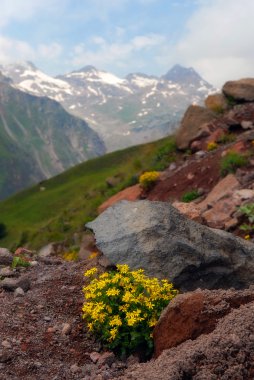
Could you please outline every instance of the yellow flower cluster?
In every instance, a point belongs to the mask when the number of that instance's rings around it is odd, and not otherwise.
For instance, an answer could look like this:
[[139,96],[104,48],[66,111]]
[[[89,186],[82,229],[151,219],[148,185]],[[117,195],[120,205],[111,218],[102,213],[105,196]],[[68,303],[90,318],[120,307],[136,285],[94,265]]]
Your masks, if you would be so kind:
[[213,142],[209,142],[207,145],[207,151],[211,151],[217,149],[218,148],[218,144],[216,142],[212,141]]
[[89,285],[85,286],[83,290],[85,297],[85,302],[83,306],[83,317],[86,321],[89,330],[94,332],[110,348],[117,348],[132,351],[141,343],[145,342],[151,344],[152,340],[151,335],[151,330],[156,323],[163,309],[178,293],[167,280],[159,280],[156,278],[148,278],[142,269],[131,272],[127,265],[117,265],[117,271],[104,273],[95,278],[97,269],[93,268],[85,272],[85,276],[91,278]]
[[156,171],[152,171],[150,172],[146,172],[142,174],[139,178],[139,183],[142,188],[146,190],[147,190],[151,189],[159,178],[159,173]]

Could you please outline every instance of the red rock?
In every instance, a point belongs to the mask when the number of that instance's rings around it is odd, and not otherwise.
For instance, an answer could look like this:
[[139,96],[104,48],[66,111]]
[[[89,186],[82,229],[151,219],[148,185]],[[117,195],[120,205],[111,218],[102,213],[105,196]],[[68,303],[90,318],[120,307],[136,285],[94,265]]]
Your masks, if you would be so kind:
[[98,209],[98,212],[101,213],[111,206],[117,202],[122,200],[135,201],[139,199],[141,195],[141,189],[139,185],[138,184],[127,188],[120,192],[116,194],[103,203]]
[[90,354],[90,358],[93,363],[97,363],[101,355],[97,352],[93,352]]
[[232,192],[240,187],[240,184],[236,178],[233,174],[228,174],[228,175],[217,183],[217,184],[211,191],[208,195],[202,202],[198,203],[198,206],[204,211],[206,210],[208,206],[213,206],[215,202],[217,202],[222,198],[228,195],[231,195]]
[[213,228],[218,228],[222,229],[226,227],[225,226],[230,224],[231,216],[236,210],[237,206],[238,206],[242,203],[235,197],[230,197],[221,199],[214,204],[214,206],[203,213],[202,216],[206,222],[207,225]]
[[248,290],[241,291],[231,290],[217,290],[211,291],[198,289],[198,290],[184,294],[179,295],[169,303],[167,307],[163,312],[154,330],[155,357],[159,356],[163,350],[177,346],[190,339],[194,340],[201,335],[210,333],[214,330],[219,320],[226,315],[233,309],[250,302],[254,300],[254,290]]
[[203,219],[201,215],[201,211],[199,207],[195,204],[192,202],[187,203],[183,202],[175,201],[172,205],[179,211],[186,216],[191,219],[197,222],[202,223]]

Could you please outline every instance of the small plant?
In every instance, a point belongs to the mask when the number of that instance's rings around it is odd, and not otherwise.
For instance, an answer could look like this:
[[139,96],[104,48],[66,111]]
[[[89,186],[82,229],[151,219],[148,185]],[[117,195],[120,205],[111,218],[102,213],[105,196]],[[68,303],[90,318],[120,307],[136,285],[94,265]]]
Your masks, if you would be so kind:
[[224,176],[230,173],[235,173],[236,169],[242,167],[246,165],[248,161],[246,157],[236,152],[232,151],[229,151],[221,160],[220,165],[221,175]]
[[[254,203],[250,203],[239,207],[239,211],[242,212],[243,215],[247,217],[249,223],[247,224],[242,224],[240,227],[240,229],[246,232],[253,232],[254,230]],[[248,236],[250,235],[245,235]]]
[[139,178],[139,183],[141,187],[145,190],[150,190],[155,184],[159,178],[159,173],[156,171],[152,171],[150,172],[146,172],[142,174]]
[[194,189],[194,190],[189,191],[184,194],[183,195],[181,199],[183,203],[184,202],[188,203],[196,199],[200,196],[198,191]]
[[13,259],[11,266],[12,268],[13,269],[17,267],[29,267],[31,264],[30,263],[25,257],[21,256],[14,256]]
[[70,262],[71,261],[77,261],[78,259],[78,252],[77,252],[73,250],[74,251],[66,252],[63,254],[63,259]]
[[212,151],[218,148],[218,144],[216,142],[212,141],[213,142],[209,142],[207,145],[207,151]]
[[83,306],[83,317],[87,323],[88,329],[96,335],[104,345],[111,349],[115,349],[121,356],[125,356],[141,347],[145,347],[148,356],[151,354],[153,346],[152,334],[152,330],[158,319],[162,311],[172,298],[176,296],[178,291],[173,288],[173,285],[166,280],[159,280],[156,278],[148,278],[142,269],[135,271],[131,271],[127,265],[117,265],[117,271],[106,272],[96,277],[97,268],[93,268],[85,272],[85,276],[91,279],[90,284],[84,287],[85,302]]
[[232,133],[225,133],[219,137],[217,141],[218,141],[219,144],[225,144],[233,142],[236,140],[236,136]]

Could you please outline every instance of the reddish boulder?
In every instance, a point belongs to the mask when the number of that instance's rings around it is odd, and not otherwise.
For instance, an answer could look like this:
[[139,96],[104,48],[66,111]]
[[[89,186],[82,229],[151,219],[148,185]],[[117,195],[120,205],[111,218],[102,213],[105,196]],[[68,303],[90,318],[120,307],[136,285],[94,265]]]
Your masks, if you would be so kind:
[[233,174],[228,174],[228,175],[216,184],[216,185],[204,200],[197,205],[204,211],[209,207],[207,206],[212,206],[221,199],[227,196],[231,195],[232,192],[240,187],[240,184],[236,178]]
[[168,307],[163,312],[154,330],[155,357],[159,356],[163,350],[174,347],[190,339],[194,340],[202,334],[209,334],[214,330],[220,319],[235,309],[254,300],[254,290],[248,290],[239,291],[231,290],[218,290],[214,291],[204,290],[202,291],[198,289],[197,291],[179,295],[169,303]]
[[178,211],[186,216],[191,219],[197,222],[202,223],[203,219],[202,220],[201,212],[200,208],[196,204],[192,202],[188,203],[176,201],[172,204]]
[[139,199],[142,191],[139,185],[134,185],[123,190],[111,197],[103,203],[103,204],[99,206],[98,210],[99,214],[106,210],[107,208],[111,206],[117,202],[122,200],[135,201]]

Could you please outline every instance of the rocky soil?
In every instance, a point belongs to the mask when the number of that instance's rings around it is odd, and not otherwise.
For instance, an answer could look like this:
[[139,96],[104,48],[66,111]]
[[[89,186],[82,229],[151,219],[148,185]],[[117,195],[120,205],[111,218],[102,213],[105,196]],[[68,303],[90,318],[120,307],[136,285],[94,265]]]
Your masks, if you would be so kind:
[[93,338],[86,330],[85,324],[81,317],[81,311],[83,300],[82,287],[84,283],[83,272],[97,264],[97,259],[75,263],[65,262],[59,259],[48,258],[39,260],[35,266],[19,271],[15,271],[8,275],[15,275],[14,280],[24,279],[29,282],[30,289],[24,292],[20,286],[15,292],[1,288],[0,294],[0,380],[31,380],[112,379],[122,374],[126,364],[117,360],[113,353],[106,352]]

